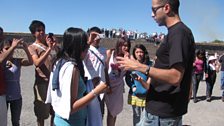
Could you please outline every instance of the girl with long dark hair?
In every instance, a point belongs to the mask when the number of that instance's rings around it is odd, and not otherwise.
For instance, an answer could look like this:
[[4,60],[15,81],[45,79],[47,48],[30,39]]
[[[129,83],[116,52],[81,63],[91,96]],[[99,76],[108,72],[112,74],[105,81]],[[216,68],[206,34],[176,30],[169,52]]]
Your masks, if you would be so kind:
[[79,28],[75,28],[69,27],[65,32],[63,36],[63,42],[61,51],[58,54],[55,62],[53,66],[53,70],[51,73],[49,85],[47,98],[46,102],[51,103],[55,112],[54,124],[57,126],[86,126],[87,112],[86,105],[93,99],[102,91],[106,88],[106,84],[100,84],[93,89],[86,95],[86,88],[84,74],[84,70],[83,66],[82,61],[85,57],[87,53],[89,46],[87,43],[88,36],[87,36],[86,32]]

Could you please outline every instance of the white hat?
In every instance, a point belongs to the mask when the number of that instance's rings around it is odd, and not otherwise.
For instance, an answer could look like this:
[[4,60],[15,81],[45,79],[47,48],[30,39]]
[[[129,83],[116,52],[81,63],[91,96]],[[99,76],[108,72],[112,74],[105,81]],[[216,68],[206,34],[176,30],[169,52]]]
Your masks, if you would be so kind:
[[208,61],[215,60],[216,60],[215,56],[210,56],[208,60]]

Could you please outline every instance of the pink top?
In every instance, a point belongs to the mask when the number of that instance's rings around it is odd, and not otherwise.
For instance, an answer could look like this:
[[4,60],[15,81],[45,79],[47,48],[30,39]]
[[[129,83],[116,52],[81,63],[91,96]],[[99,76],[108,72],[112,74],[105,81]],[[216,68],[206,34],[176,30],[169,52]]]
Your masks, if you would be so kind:
[[203,73],[204,67],[203,69],[203,64],[204,64],[203,60],[196,58],[195,62],[194,63],[195,69],[194,73],[198,74],[199,73]]
[[126,72],[118,67],[117,61],[116,60],[114,56],[114,51],[113,51],[110,58],[109,63],[108,73],[110,81],[110,85],[111,91],[113,93],[106,93],[104,99],[105,97],[105,102],[107,106],[108,110],[113,117],[116,117],[123,109],[123,100],[124,86],[124,82],[123,77],[124,77]]

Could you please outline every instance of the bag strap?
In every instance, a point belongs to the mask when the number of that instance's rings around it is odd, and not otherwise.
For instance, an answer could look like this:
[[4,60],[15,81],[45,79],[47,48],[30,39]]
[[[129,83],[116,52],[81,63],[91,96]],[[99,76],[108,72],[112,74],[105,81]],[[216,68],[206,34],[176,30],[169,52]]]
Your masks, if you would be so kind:
[[104,67],[104,62],[102,60],[93,50],[89,49],[93,55],[94,54],[98,59],[99,61],[100,59],[100,61],[103,65]]
[[34,43],[32,44],[39,48],[45,51],[47,50],[42,46],[36,43]]

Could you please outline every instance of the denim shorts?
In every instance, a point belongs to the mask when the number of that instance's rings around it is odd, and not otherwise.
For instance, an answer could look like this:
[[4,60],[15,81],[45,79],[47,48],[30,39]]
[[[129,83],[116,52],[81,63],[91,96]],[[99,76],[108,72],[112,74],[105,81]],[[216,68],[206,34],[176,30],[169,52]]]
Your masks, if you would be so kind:
[[169,118],[162,118],[158,116],[154,115],[151,114],[145,111],[144,116],[139,124],[139,125],[136,126],[182,126],[182,116],[175,117]]

